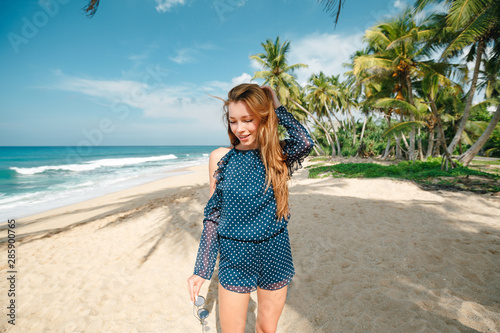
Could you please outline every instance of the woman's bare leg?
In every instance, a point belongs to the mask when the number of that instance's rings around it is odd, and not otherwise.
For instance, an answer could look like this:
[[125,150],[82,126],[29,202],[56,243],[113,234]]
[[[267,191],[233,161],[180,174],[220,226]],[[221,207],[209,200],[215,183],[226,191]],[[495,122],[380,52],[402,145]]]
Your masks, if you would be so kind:
[[278,322],[285,304],[288,286],[289,285],[277,290],[268,290],[257,287],[258,307],[256,330],[257,333],[272,333],[276,332]]
[[220,320],[221,328],[223,333],[242,333],[245,331],[245,327],[247,315],[247,311],[250,297],[250,293],[240,293],[227,290],[219,283],[218,290]]

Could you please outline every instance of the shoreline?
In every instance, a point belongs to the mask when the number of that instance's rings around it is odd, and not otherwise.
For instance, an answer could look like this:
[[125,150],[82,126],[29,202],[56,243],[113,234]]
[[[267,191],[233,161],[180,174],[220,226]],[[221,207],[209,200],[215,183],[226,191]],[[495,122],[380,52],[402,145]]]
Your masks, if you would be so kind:
[[[157,181],[166,178],[172,177],[187,172],[191,172],[190,168],[202,165],[207,165],[207,163],[198,164],[189,166],[180,166],[177,168],[169,169],[150,175],[141,175],[134,181],[128,181],[123,183],[125,187],[122,186],[112,189],[108,192],[98,193],[94,195],[86,195],[74,200],[76,201],[69,200],[69,202],[54,206],[53,201],[49,206],[51,207],[44,209],[37,209],[32,212],[26,213],[12,214],[16,216],[7,217],[7,219],[28,219],[35,215],[41,214],[53,210],[76,204],[111,194],[116,192],[123,191],[139,186]],[[3,218],[0,222],[0,228],[7,223]],[[64,201],[68,201],[67,197]]]
[[23,218],[46,211],[136,186],[170,176],[170,172],[184,168],[208,163],[209,146],[140,146],[131,148],[127,146],[99,146],[83,155],[79,155],[78,151],[69,151],[63,147],[42,147],[15,147],[11,150],[6,150],[0,161],[0,182],[3,186],[0,195],[0,222],[4,223],[9,219]]
[[[208,169],[208,164],[202,164],[194,166],[184,167],[163,172],[170,175],[127,188],[115,191],[73,203],[65,205],[22,217],[14,218],[16,222],[17,228],[23,228],[18,236],[18,241],[22,240],[26,237],[31,237],[35,234],[41,233],[42,228],[52,228],[59,230],[71,226],[75,226],[91,222],[110,214],[106,211],[115,207],[114,213],[125,211],[129,210],[145,201],[150,200],[157,199],[157,196],[151,193],[158,192],[163,192],[168,193],[182,185],[183,180],[188,183],[194,180],[201,182],[200,173],[206,173]],[[7,228],[7,221],[0,223],[0,246],[6,241],[5,231]],[[133,195],[139,198],[137,202],[133,203],[129,206],[121,205],[125,198]],[[108,203],[103,208],[99,208],[104,202]],[[208,177],[204,177],[207,179],[206,183],[208,184]]]

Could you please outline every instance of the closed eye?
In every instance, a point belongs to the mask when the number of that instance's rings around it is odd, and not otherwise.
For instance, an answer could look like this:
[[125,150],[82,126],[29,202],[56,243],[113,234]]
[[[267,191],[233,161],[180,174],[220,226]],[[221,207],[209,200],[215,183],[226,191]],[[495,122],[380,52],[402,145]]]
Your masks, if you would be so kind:
[[[243,122],[248,123],[253,121],[253,119],[249,119],[251,120],[243,120]],[[236,121],[229,121],[230,124],[234,124],[238,122]]]

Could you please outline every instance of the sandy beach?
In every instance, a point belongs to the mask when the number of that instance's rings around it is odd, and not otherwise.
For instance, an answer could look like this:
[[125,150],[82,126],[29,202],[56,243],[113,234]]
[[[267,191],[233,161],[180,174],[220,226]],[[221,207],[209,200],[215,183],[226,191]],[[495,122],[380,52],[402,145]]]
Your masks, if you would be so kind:
[[[309,179],[307,169],[295,172],[290,188],[291,219],[289,230],[296,274],[291,282],[287,299],[278,327],[278,332],[500,332],[500,197],[461,192],[424,191],[412,182],[386,179]],[[208,174],[206,165],[187,168],[189,172],[26,218],[16,220],[16,326],[8,325],[4,309],[0,329],[10,332],[199,332],[202,326],[193,315],[186,279],[192,274],[202,229],[203,209],[208,199]],[[217,302],[217,266],[213,278],[204,284],[201,294],[207,298],[208,324],[211,332],[219,332]],[[0,236],[2,289],[0,298],[1,306],[5,309],[8,303],[6,229],[3,225]],[[257,295],[254,291],[250,300],[246,332],[255,332]]]

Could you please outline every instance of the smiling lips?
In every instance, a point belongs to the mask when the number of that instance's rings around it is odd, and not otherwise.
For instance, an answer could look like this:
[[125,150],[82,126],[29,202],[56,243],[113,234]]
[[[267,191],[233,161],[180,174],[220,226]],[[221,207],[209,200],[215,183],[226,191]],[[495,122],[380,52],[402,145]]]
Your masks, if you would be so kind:
[[238,137],[240,141],[246,141],[250,135],[245,135],[247,136],[240,136]]

